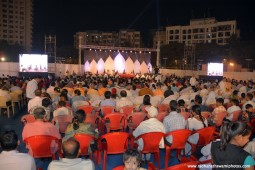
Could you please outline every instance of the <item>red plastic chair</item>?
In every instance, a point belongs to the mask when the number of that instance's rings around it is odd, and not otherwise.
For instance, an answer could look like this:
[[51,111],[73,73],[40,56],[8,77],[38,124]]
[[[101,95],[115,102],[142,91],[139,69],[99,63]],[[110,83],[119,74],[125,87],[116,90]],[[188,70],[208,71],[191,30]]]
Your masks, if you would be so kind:
[[215,121],[216,126],[221,126],[224,118],[227,116],[227,112],[221,112],[219,113],[216,114],[217,119],[216,117],[216,123]]
[[88,134],[75,134],[74,137],[80,144],[80,153],[79,157],[80,156],[90,155],[91,159],[92,158],[92,154],[91,156],[90,153],[89,154],[88,150],[92,141],[97,139],[93,136]]
[[95,109],[93,106],[89,105],[83,105],[85,106],[81,106],[78,108],[82,110],[87,114],[92,114]]
[[180,112],[180,113],[184,118],[186,120],[190,117],[190,113],[188,112]]
[[87,115],[86,116],[86,117],[84,121],[84,122],[91,123],[94,127],[95,128],[101,128],[97,126],[99,126],[101,122],[101,118],[100,117],[93,114],[89,114]]
[[201,114],[204,118],[209,119],[207,118],[211,117],[211,113],[206,111],[202,111],[204,112],[201,112]]
[[197,168],[198,163],[199,165],[199,161],[191,161],[193,162],[182,163],[177,165],[171,166],[165,169],[168,170],[196,170]]
[[35,136],[29,137],[23,140],[26,145],[29,145],[31,149],[33,154],[32,156],[35,158],[44,158],[51,157],[54,161],[56,158],[55,153],[52,153],[51,149],[51,145],[52,141],[56,141],[56,143],[58,143],[58,139],[52,136],[44,135],[39,135]]
[[180,129],[182,130],[177,130],[170,132],[166,134],[165,133],[165,138],[169,136],[172,136],[173,141],[172,141],[171,145],[167,145],[165,142],[166,153],[165,162],[165,167],[168,167],[168,164],[171,150],[173,150],[173,149],[177,150],[177,156],[179,155],[181,150],[183,150],[188,139],[192,132],[192,131],[185,129]]
[[[109,133],[102,136],[101,137],[98,141],[99,141],[98,146],[99,144],[99,148],[103,149],[104,155],[103,170],[106,170],[107,155],[110,154],[120,154],[124,153],[127,149],[128,145],[129,134],[124,132],[112,132],[114,133]],[[100,163],[100,154],[98,154],[98,160]]]
[[127,116],[131,114],[132,112],[133,114],[134,106],[132,105],[128,106],[125,106],[120,108],[121,112],[122,113],[126,115]]
[[118,113],[113,113],[109,114],[105,116],[104,115],[103,121],[108,133],[111,131],[114,131],[119,130],[124,131],[125,127],[127,123],[126,122],[126,116],[124,114]]
[[72,121],[73,116],[71,115],[59,115],[61,116],[57,116],[52,119],[52,123],[55,124],[57,123],[59,125],[59,129],[60,133],[65,133],[67,127]]
[[112,169],[113,170],[124,170],[124,165],[120,165],[122,166],[118,166]]
[[21,122],[23,122],[24,126],[26,123],[30,123],[35,122],[35,118],[33,114],[27,114],[21,117]]
[[106,116],[106,115],[114,112],[115,107],[111,106],[101,106],[101,111],[104,116]]
[[198,133],[199,135],[199,139],[197,144],[195,145],[190,143],[192,148],[192,153],[194,153],[196,151],[197,147],[201,147],[206,145],[210,143],[213,138],[213,134],[214,134],[216,128],[213,126],[209,126],[193,132],[193,134]]
[[131,134],[133,130],[137,128],[142,121],[145,120],[146,116],[146,113],[142,112],[134,112],[132,113],[127,117],[128,125],[130,132]]
[[232,114],[233,114],[232,122],[233,120],[233,122],[238,121],[239,116],[242,114],[242,110],[238,110],[231,113]]
[[166,116],[170,113],[167,112],[159,112],[156,118],[160,121],[163,122],[163,121],[165,117]]
[[141,154],[145,154],[152,153],[154,154],[154,160],[158,162],[158,168],[160,168],[160,154],[159,145],[161,140],[164,136],[165,134],[161,132],[150,132],[141,135],[136,138],[135,139],[136,142],[138,139],[142,139],[143,141],[143,148],[140,152]]
[[158,110],[158,112],[169,112],[169,105],[167,104],[161,104],[157,106]]

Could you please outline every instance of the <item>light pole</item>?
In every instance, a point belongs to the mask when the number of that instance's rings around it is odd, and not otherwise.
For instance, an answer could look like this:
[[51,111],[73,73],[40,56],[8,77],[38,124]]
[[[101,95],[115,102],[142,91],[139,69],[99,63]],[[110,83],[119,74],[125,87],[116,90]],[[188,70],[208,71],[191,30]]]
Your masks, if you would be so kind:
[[81,69],[81,36],[79,34],[79,72],[82,76]]

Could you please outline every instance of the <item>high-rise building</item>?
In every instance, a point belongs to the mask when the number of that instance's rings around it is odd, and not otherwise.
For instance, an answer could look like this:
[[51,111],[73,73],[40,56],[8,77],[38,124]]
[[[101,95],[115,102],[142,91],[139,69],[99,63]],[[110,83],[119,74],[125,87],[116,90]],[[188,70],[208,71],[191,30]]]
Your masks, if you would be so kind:
[[5,40],[10,44],[19,44],[23,46],[28,53],[31,49],[32,45],[32,34],[33,12],[33,0],[1,0],[0,3],[0,40]]
[[140,33],[139,31],[131,30],[121,30],[118,32],[103,32],[95,30],[89,30],[91,31],[80,32],[76,32],[76,34],[74,36],[74,45],[77,50],[79,47],[79,41],[81,45],[96,45],[105,46],[124,47],[140,47]]
[[202,19],[194,19],[190,20],[190,24],[185,26],[167,26],[166,29],[166,43],[168,44],[177,42],[178,43],[192,44],[201,43],[215,43],[219,45],[223,45],[228,44],[232,35],[237,35],[235,36],[239,37],[239,31],[237,28],[237,24],[236,20],[228,21],[223,21],[219,22],[214,18],[204,18]]

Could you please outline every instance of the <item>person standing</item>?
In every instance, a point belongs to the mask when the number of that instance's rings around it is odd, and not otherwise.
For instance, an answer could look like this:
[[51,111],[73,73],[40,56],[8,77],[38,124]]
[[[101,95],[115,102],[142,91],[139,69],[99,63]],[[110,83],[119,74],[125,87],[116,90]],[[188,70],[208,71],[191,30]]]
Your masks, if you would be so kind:
[[28,100],[29,100],[35,97],[36,96],[35,94],[35,90],[39,89],[38,88],[38,84],[42,79],[42,77],[41,76],[37,76],[37,77],[31,80],[27,83],[26,92],[26,96]]

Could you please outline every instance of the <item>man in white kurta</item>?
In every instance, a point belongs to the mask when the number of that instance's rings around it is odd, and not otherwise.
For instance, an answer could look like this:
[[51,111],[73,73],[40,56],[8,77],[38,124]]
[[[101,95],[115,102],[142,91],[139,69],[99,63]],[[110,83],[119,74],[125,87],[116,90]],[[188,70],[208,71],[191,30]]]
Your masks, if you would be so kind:
[[[158,110],[153,106],[149,106],[144,109],[148,112],[148,115],[149,119],[141,122],[139,126],[133,132],[133,136],[136,137],[137,137],[143,134],[150,132],[161,132],[165,133],[165,128],[162,122],[161,122],[156,118],[158,114]],[[138,150],[142,150],[143,148],[143,143],[142,139],[139,139],[138,142]],[[163,137],[160,143],[159,148],[164,148],[164,142]]]

